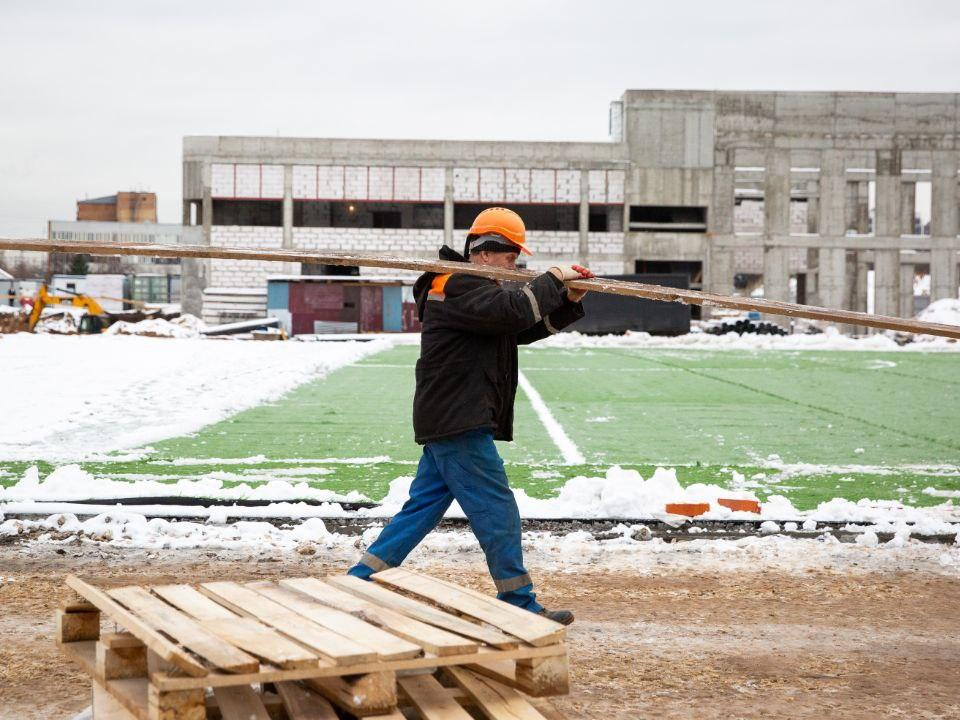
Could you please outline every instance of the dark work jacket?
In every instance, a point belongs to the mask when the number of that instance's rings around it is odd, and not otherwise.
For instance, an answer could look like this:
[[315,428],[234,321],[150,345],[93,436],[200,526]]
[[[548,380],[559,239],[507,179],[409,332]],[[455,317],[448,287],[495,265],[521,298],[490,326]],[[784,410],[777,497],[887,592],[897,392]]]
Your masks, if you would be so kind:
[[[495,280],[463,274],[441,275],[426,273],[416,281],[414,293],[422,326],[420,357],[416,366],[416,388],[413,409],[415,441],[422,444],[476,429],[490,428],[498,440],[513,440],[513,409],[518,379],[518,345],[534,342],[562,329],[583,316],[582,304],[568,301],[565,286],[550,273],[540,275],[518,289],[506,289]],[[440,251],[440,260],[465,262],[465,258],[445,245]]]

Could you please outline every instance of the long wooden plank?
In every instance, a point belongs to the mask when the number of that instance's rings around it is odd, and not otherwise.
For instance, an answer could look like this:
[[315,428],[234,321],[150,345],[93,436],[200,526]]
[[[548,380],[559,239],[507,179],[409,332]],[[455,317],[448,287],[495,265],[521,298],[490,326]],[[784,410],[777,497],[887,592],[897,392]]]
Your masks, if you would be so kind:
[[329,576],[325,581],[332,584],[336,587],[418,620],[485,643],[498,648],[505,649],[517,646],[517,639],[492,628],[487,628],[455,616],[420,601],[391,592],[387,588],[350,576]]
[[252,618],[239,616],[188,585],[153,586],[152,591],[181,610],[197,619],[201,626],[234,645],[274,665],[285,668],[317,666],[318,656],[285,637],[272,628]]
[[111,589],[109,595],[151,625],[173,638],[179,643],[223,670],[233,673],[255,672],[259,666],[258,660],[207,630],[190,617],[148,593],[144,588],[136,586]]
[[205,677],[209,671],[175,644],[162,635],[155,629],[115,601],[103,591],[72,575],[68,575],[65,580],[68,586],[86,599],[114,621],[122,625],[162,659],[172,664],[192,677]]
[[338,720],[338,716],[329,701],[317,693],[295,682],[282,682],[276,684],[277,691],[281,698],[290,720]]
[[358,616],[418,645],[428,652],[442,656],[477,652],[478,644],[463,637],[412,618],[395,611],[353,595],[326,584],[315,578],[299,578],[279,581],[283,587],[308,596],[318,602]]
[[472,720],[471,716],[462,707],[432,675],[420,675],[411,677],[397,678],[400,688],[413,705],[421,714],[425,720]]
[[259,695],[248,685],[224,688],[215,688],[213,692],[223,720],[270,720],[270,717]]
[[[474,264],[372,255],[360,253],[319,253],[310,251],[143,243],[109,242],[88,242],[0,239],[0,249],[14,249],[44,252],[61,252],[100,255],[125,255],[233,259],[374,267],[445,273],[457,272],[501,280],[528,281],[539,273],[526,270],[511,270]],[[588,280],[577,280],[566,283],[570,288],[669,302],[720,307],[778,315],[960,339],[960,327],[838,309],[832,309],[758,298],[725,296],[713,293],[617,280],[597,278]]]
[[515,690],[488,678],[482,677],[462,668],[451,667],[444,670],[474,701],[478,709],[490,720],[546,720],[543,715]]
[[246,586],[250,588],[297,614],[375,651],[381,660],[390,660],[416,657],[422,654],[423,649],[418,645],[381,629],[350,614],[313,601],[299,593],[278,586],[269,582],[246,583]]
[[399,568],[393,568],[371,576],[374,580],[430,599],[440,605],[482,620],[535,646],[542,646],[562,641],[565,636],[565,628],[558,623],[493,598],[464,591],[456,586],[440,582],[431,577]]
[[252,590],[233,582],[214,582],[201,584],[201,591],[235,612],[253,617],[320,653],[336,664],[344,665],[374,661],[378,659],[376,652],[354,641],[302,617],[284,607]]

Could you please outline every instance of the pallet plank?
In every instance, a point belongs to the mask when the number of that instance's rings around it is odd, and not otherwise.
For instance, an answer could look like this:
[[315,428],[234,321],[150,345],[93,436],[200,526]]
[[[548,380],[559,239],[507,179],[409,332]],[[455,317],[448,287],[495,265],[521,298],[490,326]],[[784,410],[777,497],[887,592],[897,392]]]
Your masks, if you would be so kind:
[[515,638],[493,629],[484,627],[472,622],[457,617],[425,603],[392,592],[386,588],[351,576],[329,576],[325,581],[341,589],[418,620],[485,643],[497,648],[506,649],[517,648],[518,642]]
[[420,675],[409,677],[399,678],[398,683],[402,691],[421,714],[425,720],[472,720],[471,716],[461,706],[432,675]]
[[109,590],[109,596],[126,607],[146,622],[175,639],[182,645],[227,672],[235,673],[256,672],[259,667],[258,661],[253,657],[205,629],[198,623],[183,613],[150,594],[143,587],[131,586]]
[[290,720],[338,720],[338,716],[330,703],[320,695],[295,682],[288,681],[275,684]]
[[323,695],[336,705],[359,717],[387,714],[396,710],[397,699],[396,688],[396,676],[394,672],[372,672],[365,674],[339,677],[313,678],[304,681],[307,686]]
[[223,720],[270,720],[270,717],[259,695],[248,685],[214,689],[213,693],[221,713]]
[[66,584],[109,616],[111,620],[120,624],[164,660],[172,664],[191,677],[205,677],[209,672],[203,665],[196,661],[180,648],[114,600],[101,590],[72,575],[67,575]]
[[441,656],[455,655],[476,652],[478,648],[477,643],[455,634],[420,621],[398,612],[350,594],[313,578],[298,578],[289,582],[281,580],[280,585],[285,588],[306,595],[319,602],[358,616],[418,645],[428,652]]
[[213,582],[200,585],[202,592],[232,610],[255,618],[322,654],[336,664],[343,665],[377,661],[377,653],[365,646],[302,617],[281,605],[248,588],[233,582]]
[[295,613],[339,634],[343,635],[376,652],[380,660],[393,660],[420,656],[423,650],[420,646],[381,629],[350,614],[313,601],[300,594],[268,582],[246,583],[247,588],[252,589]]
[[472,591],[466,592],[457,586],[438,581],[431,577],[399,568],[394,568],[372,575],[375,581],[427,598],[443,606],[486,622],[535,646],[543,646],[560,642],[565,636],[565,628],[560,624],[504,602]]
[[444,670],[472,699],[477,707],[488,720],[546,720],[540,712],[516,691],[491,679],[479,676],[462,668],[451,667]]
[[196,619],[202,620],[234,619],[237,615],[187,584],[172,584],[151,587],[152,592]]
[[316,666],[319,659],[317,655],[285,637],[272,628],[251,618],[239,616],[188,585],[152,586],[153,592],[193,617],[206,629],[230,643],[272,664],[285,668],[292,668]]

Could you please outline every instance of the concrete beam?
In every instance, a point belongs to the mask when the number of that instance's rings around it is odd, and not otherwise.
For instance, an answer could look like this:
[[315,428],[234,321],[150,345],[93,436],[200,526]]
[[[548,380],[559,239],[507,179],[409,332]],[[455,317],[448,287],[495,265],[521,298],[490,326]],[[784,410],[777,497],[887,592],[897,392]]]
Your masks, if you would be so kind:
[[860,236],[843,236],[795,235],[776,235],[768,237],[761,235],[746,235],[718,236],[712,239],[718,247],[735,248],[766,247],[797,248],[841,248],[853,250],[905,250],[928,251],[935,249],[953,250],[955,252],[960,250],[960,238],[938,238],[926,236],[876,237],[870,235]]

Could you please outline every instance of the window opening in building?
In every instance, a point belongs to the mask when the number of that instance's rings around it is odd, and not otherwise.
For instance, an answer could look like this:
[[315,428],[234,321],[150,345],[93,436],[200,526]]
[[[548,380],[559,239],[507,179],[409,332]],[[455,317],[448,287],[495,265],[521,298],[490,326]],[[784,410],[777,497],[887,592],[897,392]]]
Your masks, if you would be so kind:
[[[579,228],[579,205],[573,204],[502,204],[498,206],[510,208],[518,213],[523,220],[527,230],[536,231],[562,231],[577,232]],[[494,203],[456,203],[454,209],[454,227],[458,230],[468,230],[475,218],[481,211],[498,204]]]
[[443,203],[404,203],[364,201],[295,201],[293,223],[297,227],[321,227],[405,229],[443,229]]
[[677,206],[631,205],[629,213],[630,230],[635,231],[658,232],[678,232],[701,233],[706,231],[707,221],[707,208],[700,206]]
[[[688,288],[695,290],[703,290],[703,263],[699,261],[644,260],[638,258],[635,262],[635,273],[649,275],[686,275],[688,279]],[[691,309],[692,319],[699,319],[701,315],[700,306],[693,305]]]
[[269,226],[281,227],[283,223],[282,218],[282,201],[250,200],[226,200],[214,199],[212,225]]
[[301,275],[340,276],[360,276],[360,268],[356,266],[304,263],[301,266]]

